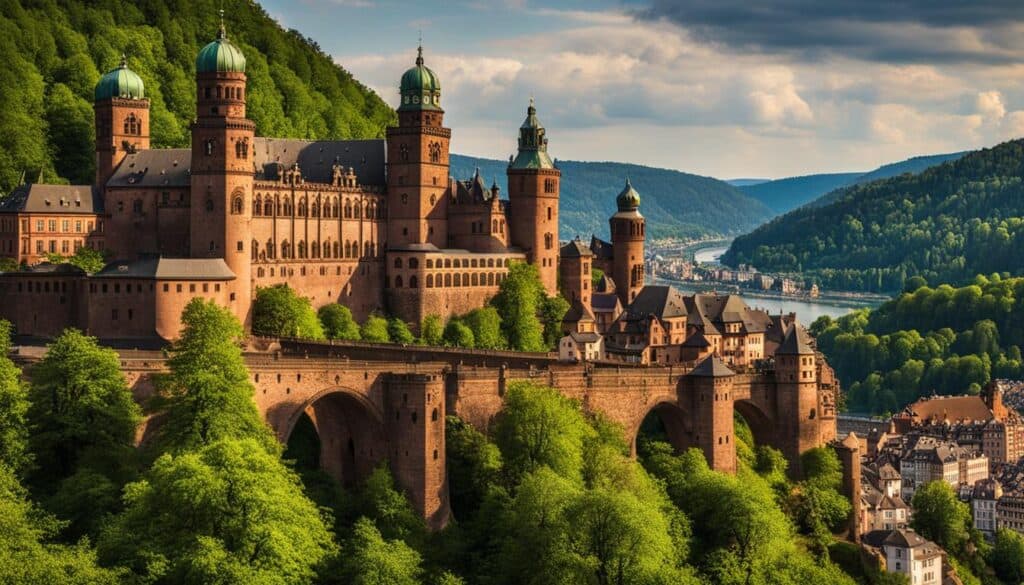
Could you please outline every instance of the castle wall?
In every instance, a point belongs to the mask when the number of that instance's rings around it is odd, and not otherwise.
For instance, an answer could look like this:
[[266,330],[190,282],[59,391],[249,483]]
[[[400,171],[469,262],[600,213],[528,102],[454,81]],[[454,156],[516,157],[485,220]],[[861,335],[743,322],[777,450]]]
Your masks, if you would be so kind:
[[143,254],[160,254],[171,257],[187,257],[189,250],[189,190],[181,188],[147,188],[132,189],[112,188],[106,191],[105,199],[108,233],[105,239],[106,248],[114,259],[133,260]]
[[384,306],[383,289],[384,272],[383,259],[379,258],[352,259],[268,261],[255,263],[253,272],[255,288],[286,284],[295,289],[298,294],[310,298],[312,306],[316,309],[327,304],[337,302],[349,307],[356,319],[362,321],[373,312],[382,310]]

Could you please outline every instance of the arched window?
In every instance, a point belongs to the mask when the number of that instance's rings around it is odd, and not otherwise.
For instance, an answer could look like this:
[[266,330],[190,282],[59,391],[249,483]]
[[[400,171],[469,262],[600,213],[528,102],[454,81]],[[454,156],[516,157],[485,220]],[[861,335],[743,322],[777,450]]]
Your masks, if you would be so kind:
[[333,253],[333,257],[337,258],[340,257],[340,242],[334,242],[332,245]]
[[458,287],[462,286],[461,281],[461,275],[457,273],[453,275],[453,286]]
[[369,241],[365,241],[367,242],[364,242],[363,254],[366,258],[372,256],[371,251],[371,246]]
[[332,198],[332,217],[336,218],[340,217],[339,212],[339,201],[337,197]]
[[410,277],[409,282],[409,288],[418,288],[418,281],[417,276],[414,275]]
[[408,267],[412,269],[414,269],[418,268],[419,263],[417,258],[410,258],[408,263]]
[[394,268],[400,269],[403,267],[403,263],[401,257],[396,257],[394,261]]
[[252,244],[252,260],[254,261],[258,260],[259,256],[259,245],[257,241],[253,239]]
[[545,241],[545,248],[550,250],[553,246],[553,235],[550,233],[546,233],[544,237]]
[[315,241],[311,243],[311,258],[320,258],[320,247],[319,242]]
[[273,203],[271,199],[269,193],[264,205],[264,215],[269,216],[273,215],[274,208]]
[[232,214],[242,214],[244,206],[243,199],[241,195],[236,194],[232,200],[232,205],[231,210]]
[[395,278],[394,283],[394,287],[397,288],[402,288],[402,285],[403,281],[401,275],[397,275]]
[[272,259],[276,257],[275,248],[274,244],[272,239],[268,239],[266,243],[266,254],[268,258]]
[[492,221],[492,233],[497,233],[498,229],[498,220],[496,219]]
[[307,208],[306,201],[305,197],[301,197],[299,201],[297,209],[297,215],[300,217],[305,217],[307,214]]
[[452,283],[451,274],[445,274],[444,277],[444,286],[448,287],[452,286]]
[[471,277],[471,282],[472,286],[478,286],[479,284],[479,280],[478,275],[477,273],[473,273]]
[[260,216],[262,212],[262,200],[261,195],[257,194],[254,200],[253,205],[253,216]]
[[346,199],[344,205],[344,218],[352,218],[352,206],[350,200]]
[[362,218],[362,205],[357,201],[354,206],[354,208],[355,218],[359,219]]
[[283,202],[283,212],[285,216],[292,216],[292,208],[291,201],[290,197],[286,196]]
[[286,238],[281,244],[281,257],[284,259],[290,259],[292,255],[291,252],[291,247],[289,242]]
[[305,241],[300,240],[298,244],[298,258],[302,259],[307,257],[307,246]]
[[488,273],[487,276],[487,285],[492,287],[495,283],[494,273]]
[[426,277],[426,288],[432,288],[433,286],[433,275],[429,273]]

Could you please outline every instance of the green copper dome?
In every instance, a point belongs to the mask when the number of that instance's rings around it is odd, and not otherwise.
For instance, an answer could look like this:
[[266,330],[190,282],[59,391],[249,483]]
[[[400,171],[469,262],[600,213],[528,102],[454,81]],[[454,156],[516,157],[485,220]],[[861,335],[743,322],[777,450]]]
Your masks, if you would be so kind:
[[555,166],[547,151],[548,142],[545,129],[537,116],[533,98],[531,96],[527,112],[527,116],[520,128],[520,135],[518,141],[518,152],[510,162],[510,169],[554,169]]
[[141,99],[145,97],[143,81],[138,75],[127,67],[126,57],[122,56],[122,60],[120,66],[103,75],[95,87],[94,96],[95,101],[113,98]]
[[400,85],[401,103],[398,111],[423,110],[440,110],[440,97],[441,85],[438,77],[432,70],[424,65],[422,45],[418,50],[418,55],[415,66],[407,70],[402,76]]
[[640,196],[637,191],[633,188],[628,178],[627,177],[625,186],[616,199],[617,206],[619,211],[630,211],[638,209],[640,205]]
[[238,73],[245,73],[246,60],[242,51],[227,39],[225,27],[222,23],[217,35],[217,39],[204,47],[197,56],[196,65],[197,73],[215,73],[219,72]]

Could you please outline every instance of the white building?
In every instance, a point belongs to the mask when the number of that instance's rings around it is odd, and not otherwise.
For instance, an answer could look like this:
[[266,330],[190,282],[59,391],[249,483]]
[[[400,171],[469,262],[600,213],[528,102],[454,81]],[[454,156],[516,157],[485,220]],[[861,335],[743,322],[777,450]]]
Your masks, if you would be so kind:
[[899,529],[891,532],[882,544],[886,560],[886,570],[891,573],[901,573],[907,576],[909,581],[913,585],[941,585],[942,581],[945,552],[936,544],[925,539],[912,530],[908,529]]
[[564,362],[591,361],[603,359],[604,355],[604,345],[602,336],[594,332],[577,332],[573,331],[561,338],[559,345],[559,360]]
[[989,478],[977,482],[972,492],[971,503],[974,528],[988,535],[993,535],[998,527],[997,520],[997,503],[1002,496],[1002,488],[995,479]]

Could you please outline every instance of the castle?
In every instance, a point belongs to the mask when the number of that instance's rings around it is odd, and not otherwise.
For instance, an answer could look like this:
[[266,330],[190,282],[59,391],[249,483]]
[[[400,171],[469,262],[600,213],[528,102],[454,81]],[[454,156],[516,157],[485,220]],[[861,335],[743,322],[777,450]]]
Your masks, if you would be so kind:
[[[449,176],[450,129],[444,126],[440,80],[425,64],[421,46],[414,66],[401,76],[397,126],[387,129],[385,140],[311,141],[260,137],[246,114],[246,58],[221,25],[216,39],[201,49],[196,60],[196,115],[189,149],[157,149],[150,146],[150,105],[143,81],[126,63],[102,76],[95,89],[96,172],[94,185],[23,184],[0,204],[0,253],[21,263],[25,269],[0,276],[0,305],[19,333],[49,338],[71,325],[103,339],[172,339],[178,335],[181,309],[194,297],[210,298],[228,307],[248,326],[256,288],[286,283],[318,307],[335,301],[349,307],[358,320],[380,310],[416,326],[430,313],[445,318],[471,311],[496,294],[512,262],[535,264],[548,295],[558,294],[560,257],[558,225],[560,173],[548,153],[548,139],[531,100],[518,135],[518,151],[508,162],[508,199],[478,176],[463,182]],[[624,306],[643,285],[643,223],[636,198],[620,204],[612,222],[616,251],[612,273],[622,286]],[[49,254],[71,255],[83,246],[101,250],[114,261],[90,276],[72,266],[44,263]],[[577,297],[590,280],[589,264],[565,293]]]

